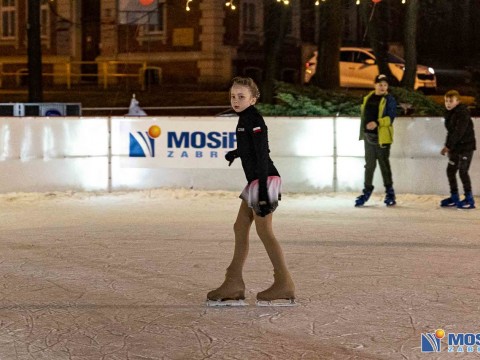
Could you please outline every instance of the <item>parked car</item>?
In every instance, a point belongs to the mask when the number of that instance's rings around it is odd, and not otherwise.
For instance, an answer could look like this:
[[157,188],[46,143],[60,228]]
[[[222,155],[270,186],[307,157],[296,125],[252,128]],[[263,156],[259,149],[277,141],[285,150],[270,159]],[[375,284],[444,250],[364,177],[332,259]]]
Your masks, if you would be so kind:
[[[372,49],[368,48],[350,47],[342,47],[340,50],[340,86],[344,87],[367,88],[372,86],[375,76],[379,74],[375,56]],[[423,65],[417,65],[417,73],[414,88],[436,89],[437,83],[434,69]],[[388,61],[391,72],[399,81],[402,79],[405,66],[405,59],[388,52]],[[315,51],[313,55],[306,64],[304,82],[308,83],[316,71],[317,59],[318,53]]]

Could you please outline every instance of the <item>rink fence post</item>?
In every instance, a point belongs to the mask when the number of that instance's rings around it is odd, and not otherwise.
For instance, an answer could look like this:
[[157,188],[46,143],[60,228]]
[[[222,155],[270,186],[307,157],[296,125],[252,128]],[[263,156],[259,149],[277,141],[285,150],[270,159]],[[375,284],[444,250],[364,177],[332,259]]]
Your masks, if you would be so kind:
[[108,189],[107,189],[110,194],[112,191],[112,119],[110,115],[108,118]]

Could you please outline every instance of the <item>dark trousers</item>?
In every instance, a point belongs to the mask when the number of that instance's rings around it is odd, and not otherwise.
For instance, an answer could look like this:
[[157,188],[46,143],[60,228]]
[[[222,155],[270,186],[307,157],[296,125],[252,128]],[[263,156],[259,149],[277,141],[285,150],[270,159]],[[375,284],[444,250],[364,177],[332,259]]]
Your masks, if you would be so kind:
[[459,175],[462,182],[465,193],[473,191],[472,190],[470,177],[468,172],[471,162],[473,155],[473,151],[469,151],[471,152],[457,153],[450,152],[448,156],[449,158],[449,162],[446,170],[450,188],[451,193],[458,193],[458,188],[456,176],[457,170],[459,173]]
[[393,184],[391,168],[389,159],[390,155],[390,144],[380,146],[378,143],[372,143],[366,139],[364,140],[365,154],[365,172],[364,183],[365,189],[369,190],[373,190],[373,181],[374,173],[376,168],[377,160],[380,167],[382,175],[385,188],[390,188]]

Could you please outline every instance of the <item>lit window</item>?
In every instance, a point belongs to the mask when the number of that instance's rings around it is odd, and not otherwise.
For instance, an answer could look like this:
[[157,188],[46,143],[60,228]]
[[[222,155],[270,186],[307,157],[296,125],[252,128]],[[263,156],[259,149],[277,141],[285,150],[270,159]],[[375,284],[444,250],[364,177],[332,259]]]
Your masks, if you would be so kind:
[[1,39],[14,39],[17,35],[16,26],[17,28],[16,21],[17,13],[16,4],[16,0],[1,0],[0,12],[1,26]]
[[164,26],[165,22],[164,21],[165,5],[164,1],[159,1],[156,4],[156,9],[149,12],[148,17],[148,21],[144,28],[146,34],[153,33],[164,33]]
[[253,2],[244,2],[242,6],[242,28],[243,32],[248,33],[253,33],[257,31],[258,23],[257,25],[256,10],[256,4]]
[[240,27],[240,41],[242,42],[247,40],[254,40],[262,42],[263,32],[263,4],[257,0],[242,0],[240,3]]
[[141,35],[154,34],[161,34],[165,32],[166,12],[165,0],[154,0],[150,5],[143,5],[139,2],[134,2],[126,0],[119,0],[119,23],[125,25],[139,26]]
[[48,38],[49,36],[50,22],[50,11],[49,7],[48,0],[42,0],[41,7],[40,11],[41,11],[40,15],[41,33],[41,37],[44,38]]

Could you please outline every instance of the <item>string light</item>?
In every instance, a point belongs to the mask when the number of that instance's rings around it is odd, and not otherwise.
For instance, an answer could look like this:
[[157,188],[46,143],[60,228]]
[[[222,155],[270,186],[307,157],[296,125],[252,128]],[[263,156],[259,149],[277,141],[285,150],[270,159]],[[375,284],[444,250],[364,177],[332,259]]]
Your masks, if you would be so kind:
[[224,4],[228,7],[230,7],[231,10],[235,10],[236,8],[235,4],[234,6],[234,1],[232,0],[229,1]]
[[[230,8],[232,10],[236,10],[236,5],[234,4],[234,0],[230,0],[225,2],[225,6]],[[190,11],[190,9],[189,4],[194,1],[192,0],[187,0],[186,3],[186,11]],[[281,2],[285,5],[289,5],[290,4],[290,0],[277,0],[277,2]],[[320,5],[320,1],[323,2],[327,0],[315,0],[315,6],[319,6]],[[355,4],[359,5],[361,4],[361,0],[356,0]],[[406,0],[402,0],[401,2],[402,4],[406,4]],[[55,0],[51,0],[49,1],[53,1]]]

